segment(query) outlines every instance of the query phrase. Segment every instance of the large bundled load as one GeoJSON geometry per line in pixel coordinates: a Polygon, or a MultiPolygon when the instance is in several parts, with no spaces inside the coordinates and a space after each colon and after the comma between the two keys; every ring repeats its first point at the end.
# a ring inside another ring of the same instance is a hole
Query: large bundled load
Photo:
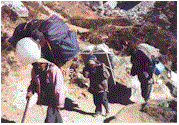
{"type": "Polygon", "coordinates": [[[97,59],[95,61],[100,64],[100,63],[104,63],[107,67],[110,74],[110,76],[108,80],[109,81],[108,83],[112,85],[115,85],[116,83],[114,77],[114,67],[116,62],[115,60],[116,56],[114,54],[107,45],[103,43],[104,44],[95,45],[85,46],[87,45],[83,45],[79,48],[81,48],[81,52],[80,53],[85,64],[86,66],[87,64],[87,63],[93,54],[97,59]]]}
{"type": "Polygon", "coordinates": [[[24,64],[29,64],[33,62],[33,60],[37,60],[42,57],[51,62],[59,66],[60,63],[64,64],[68,61],[72,59],[79,51],[79,47],[75,32],[74,31],[70,31],[68,26],[58,17],[58,16],[54,15],[49,18],[50,19],[44,20],[35,19],[28,23],[23,23],[17,26],[12,37],[10,38],[9,42],[15,47],[16,47],[18,60],[22,62],[24,64]]]}

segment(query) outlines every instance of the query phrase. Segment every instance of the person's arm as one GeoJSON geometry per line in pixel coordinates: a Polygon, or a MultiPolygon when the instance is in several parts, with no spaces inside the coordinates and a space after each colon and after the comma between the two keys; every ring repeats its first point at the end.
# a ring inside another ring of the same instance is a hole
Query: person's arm
{"type": "Polygon", "coordinates": [[[57,101],[57,107],[59,110],[63,108],[64,108],[65,100],[65,96],[67,91],[67,87],[65,85],[62,72],[61,71],[61,70],[56,67],[55,68],[55,94],[57,101]]]}
{"type": "Polygon", "coordinates": [[[90,74],[88,70],[88,69],[87,65],[86,67],[84,67],[83,71],[83,75],[84,77],[89,78],[90,76],[90,74]]]}
{"type": "Polygon", "coordinates": [[[32,78],[31,83],[28,88],[27,90],[27,94],[26,97],[28,98],[33,97],[31,96],[35,93],[33,92],[36,92],[36,88],[37,86],[33,79],[35,74],[34,71],[35,70],[32,70],[31,75],[32,78]]]}
{"type": "Polygon", "coordinates": [[[102,74],[104,78],[104,79],[108,79],[110,77],[110,73],[109,72],[107,69],[102,69],[103,71],[102,70],[103,74],[102,74]]]}
{"type": "Polygon", "coordinates": [[[107,79],[111,76],[110,75],[109,71],[105,68],[107,66],[103,63],[102,62],[101,69],[103,73],[103,77],[106,79],[107,79]]]}
{"type": "Polygon", "coordinates": [[[131,70],[130,75],[134,76],[137,75],[137,66],[136,68],[137,65],[135,61],[138,61],[134,58],[136,58],[133,54],[131,57],[131,60],[130,60],[132,64],[132,66],[131,70]]]}

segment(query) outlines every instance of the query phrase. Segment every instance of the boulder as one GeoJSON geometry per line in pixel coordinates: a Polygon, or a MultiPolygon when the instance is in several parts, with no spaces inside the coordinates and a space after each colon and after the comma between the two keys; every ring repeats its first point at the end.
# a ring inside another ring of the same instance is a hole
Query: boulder
{"type": "Polygon", "coordinates": [[[101,1],[84,1],[85,5],[86,5],[92,8],[93,11],[97,11],[102,5],[103,7],[103,2],[101,1]]]}
{"type": "Polygon", "coordinates": [[[152,90],[150,95],[150,99],[153,100],[170,99],[173,99],[174,98],[170,92],[169,88],[165,85],[163,84],[155,84],[152,86],[152,90]]]}
{"type": "Polygon", "coordinates": [[[121,16],[125,17],[126,15],[126,10],[125,10],[118,8],[116,10],[112,10],[113,15],[114,14],[118,14],[116,15],[121,16]]]}
{"type": "Polygon", "coordinates": [[[28,9],[24,6],[22,2],[18,1],[3,1],[1,2],[2,6],[7,6],[12,10],[20,17],[28,17],[28,13],[29,13],[28,9]]]}
{"type": "Polygon", "coordinates": [[[177,122],[177,101],[175,100],[165,100],[167,101],[161,100],[160,101],[158,100],[156,101],[152,101],[146,104],[144,108],[144,112],[151,116],[152,117],[156,120],[160,122],[166,123],[173,122],[177,122]]]}
{"type": "Polygon", "coordinates": [[[171,71],[170,75],[170,79],[167,83],[166,85],[170,90],[171,94],[175,97],[177,97],[177,74],[172,71],[171,71]]]}
{"type": "Polygon", "coordinates": [[[143,20],[144,18],[140,15],[147,14],[147,12],[151,9],[149,8],[153,8],[155,3],[155,1],[143,1],[141,2],[134,7],[128,10],[127,13],[129,19],[135,21],[133,22],[139,23],[143,22],[143,20]]]}
{"type": "Polygon", "coordinates": [[[117,5],[118,4],[117,1],[109,1],[105,2],[103,6],[105,7],[103,8],[114,9],[117,5]]]}
{"type": "Polygon", "coordinates": [[[140,111],[141,107],[141,104],[131,104],[133,105],[129,105],[123,108],[115,115],[114,119],[109,122],[110,123],[159,123],[156,120],[147,114],[140,111]]]}
{"type": "Polygon", "coordinates": [[[73,76],[72,78],[71,76],[72,80],[71,81],[77,85],[82,88],[86,88],[84,87],[88,88],[89,86],[89,80],[82,75],[84,74],[78,73],[74,73],[73,76]]]}

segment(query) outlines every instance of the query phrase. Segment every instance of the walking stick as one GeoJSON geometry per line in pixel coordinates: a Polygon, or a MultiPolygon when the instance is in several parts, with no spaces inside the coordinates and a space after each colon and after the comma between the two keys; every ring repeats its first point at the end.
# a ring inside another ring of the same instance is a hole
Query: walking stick
{"type": "Polygon", "coordinates": [[[25,123],[24,122],[26,115],[29,104],[30,100],[30,97],[27,98],[27,103],[25,109],[21,123],[25,123]]]}

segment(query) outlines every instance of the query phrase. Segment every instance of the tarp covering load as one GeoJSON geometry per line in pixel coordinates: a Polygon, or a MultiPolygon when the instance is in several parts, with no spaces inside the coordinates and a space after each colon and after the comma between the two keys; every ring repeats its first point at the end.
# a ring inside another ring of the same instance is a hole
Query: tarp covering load
{"type": "Polygon", "coordinates": [[[80,46],[81,51],[80,53],[85,64],[87,64],[88,61],[90,56],[88,55],[94,55],[96,56],[98,61],[103,63],[107,65],[105,66],[108,66],[108,71],[109,69],[110,76],[108,80],[109,85],[115,85],[114,73],[113,69],[115,64],[114,59],[115,55],[111,51],[107,45],[103,44],[98,44],[100,45],[89,45],[91,46],[84,45],[80,46]]]}
{"type": "Polygon", "coordinates": [[[37,39],[42,40],[44,37],[46,41],[47,39],[49,44],[48,46],[47,42],[41,49],[44,58],[51,62],[52,62],[58,65],[60,62],[64,61],[68,61],[74,57],[79,51],[79,47],[76,35],[74,31],[70,31],[68,27],[58,16],[54,15],[49,18],[50,19],[45,20],[41,20],[37,19],[30,21],[32,22],[27,23],[23,23],[17,26],[12,37],[11,37],[9,41],[15,48],[17,43],[17,42],[21,39],[25,37],[31,37],[35,39],[36,41],[37,39]]]}

